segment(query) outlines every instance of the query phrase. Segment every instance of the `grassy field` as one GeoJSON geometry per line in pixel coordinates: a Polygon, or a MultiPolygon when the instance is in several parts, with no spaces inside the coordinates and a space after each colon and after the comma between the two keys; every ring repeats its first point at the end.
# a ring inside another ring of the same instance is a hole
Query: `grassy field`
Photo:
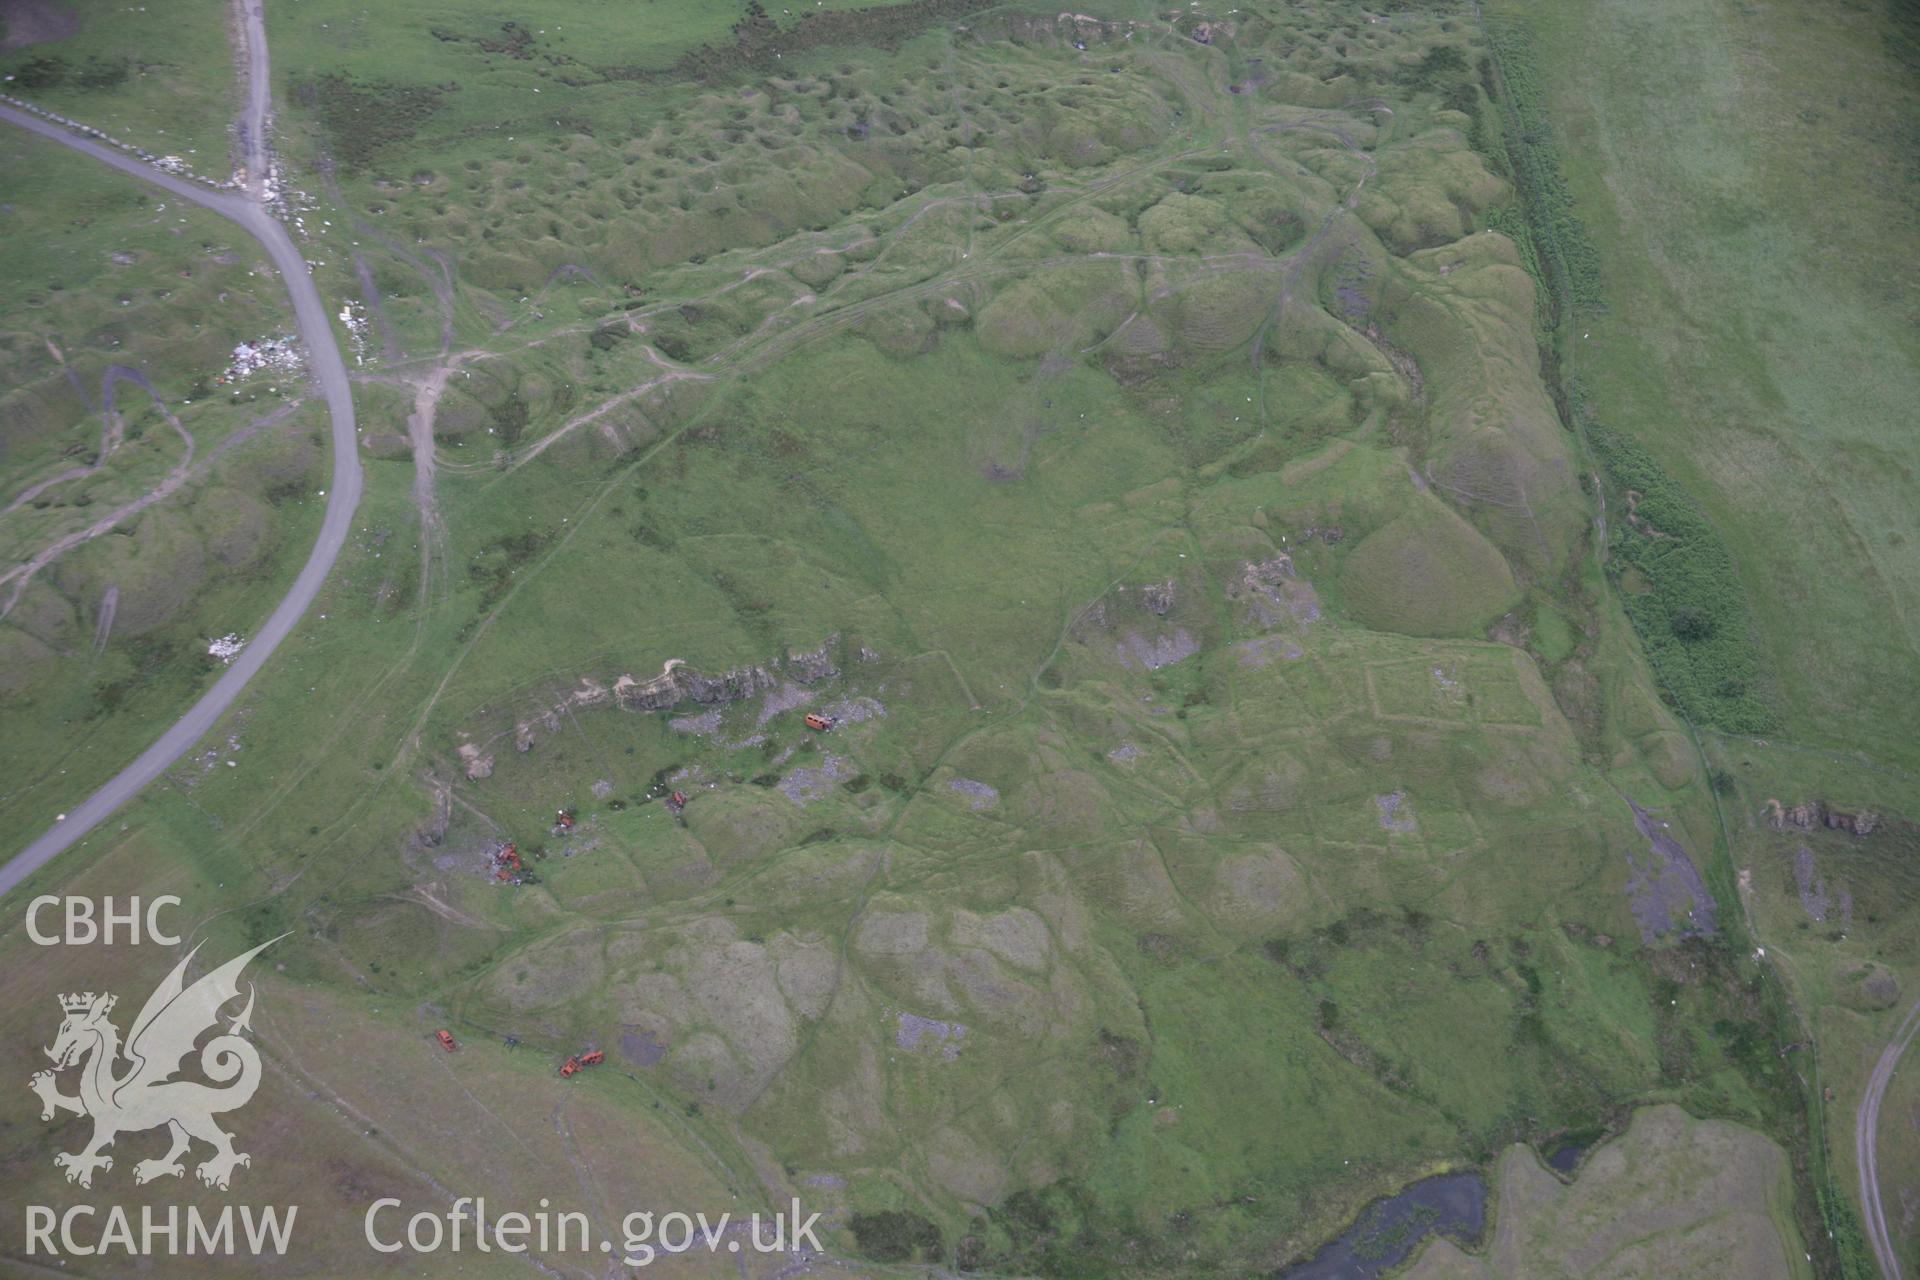
{"type": "MultiPolygon", "coordinates": [[[[1372,1198],[1439,1169],[1516,1169],[1510,1146],[1627,1131],[1616,1150],[1688,1167],[1698,1138],[1760,1153],[1725,1197],[1807,1239],[1817,1275],[1843,1274],[1820,1215],[1817,1146],[1743,913],[1744,834],[1721,817],[1772,779],[1698,750],[1631,629],[1649,616],[1606,568],[1590,446],[1562,424],[1540,342],[1566,255],[1527,230],[1538,177],[1514,168],[1490,45],[1467,4],[1375,15],[1352,3],[1163,15],[1136,4],[1088,18],[928,1],[797,16],[658,1],[617,26],[591,5],[425,15],[310,0],[268,7],[284,157],[317,204],[300,223],[323,289],[370,319],[357,396],[369,465],[359,532],[310,615],[190,773],[150,792],[49,875],[181,892],[218,950],[283,933],[260,1038],[300,1103],[286,1133],[335,1122],[338,1215],[374,1186],[445,1187],[473,1168],[524,1197],[561,1175],[605,1230],[623,1204],[769,1208],[795,1194],[828,1214],[834,1252],[880,1264],[932,1262],[1012,1275],[1268,1272],[1309,1253],[1372,1198]],[[561,1085],[552,1066],[584,1045],[605,1047],[611,1069],[561,1085]],[[493,851],[511,839],[530,874],[496,880],[493,851]],[[629,1132],[645,1159],[582,1152],[629,1132]],[[470,1046],[449,1059],[427,1037],[442,1024],[470,1046]],[[1673,1102],[1714,1125],[1670,1130],[1673,1102]]],[[[47,1135],[15,1099],[0,1134],[11,1186],[53,1182],[47,1135]]],[[[41,1017],[45,960],[16,967],[1,1007],[41,1017]]],[[[287,1194],[307,1175],[260,1140],[259,1195],[287,1194]]],[[[298,1265],[311,1275],[362,1265],[353,1241],[298,1265]]],[[[1769,714],[1798,714],[1765,663],[1755,687],[1769,714]]],[[[8,814],[27,830],[56,799],[44,788],[8,814]]]]}
{"type": "Polygon", "coordinates": [[[82,122],[158,155],[177,154],[195,171],[218,180],[229,176],[229,127],[235,102],[234,55],[228,36],[229,6],[219,0],[188,0],[184,3],[125,4],[96,0],[75,0],[71,3],[21,6],[34,11],[31,29],[0,33],[0,40],[37,38],[31,43],[0,47],[0,87],[10,94],[82,122]]]}
{"type": "Polygon", "coordinates": [[[1638,1112],[1626,1133],[1585,1156],[1571,1187],[1562,1183],[1525,1147],[1510,1148],[1499,1164],[1499,1219],[1484,1258],[1466,1254],[1448,1241],[1437,1242],[1404,1274],[1412,1280],[1466,1280],[1470,1277],[1521,1276],[1715,1277],[1733,1274],[1783,1279],[1811,1274],[1787,1212],[1791,1194],[1783,1152],[1759,1135],[1732,1125],[1698,1121],[1675,1107],[1657,1107],[1638,1112]]]}
{"type": "MultiPolygon", "coordinates": [[[[1620,436],[1678,484],[1697,511],[1677,513],[1682,528],[1724,541],[1746,600],[1736,612],[1754,635],[1753,696],[1771,714],[1732,729],[1773,729],[1811,745],[1870,752],[1878,761],[1912,770],[1920,608],[1910,484],[1916,463],[1904,410],[1920,393],[1913,325],[1912,166],[1882,159],[1912,151],[1912,44],[1896,15],[1875,4],[1841,10],[1704,4],[1490,5],[1489,14],[1528,36],[1573,201],[1604,266],[1597,294],[1566,321],[1559,344],[1596,431],[1620,436]]],[[[1669,616],[1692,605],[1677,632],[1714,616],[1712,574],[1682,575],[1669,616]]],[[[1663,515],[1647,510],[1647,527],[1663,532],[1663,515]]],[[[1724,674],[1747,680],[1736,658],[1724,674]]]]}

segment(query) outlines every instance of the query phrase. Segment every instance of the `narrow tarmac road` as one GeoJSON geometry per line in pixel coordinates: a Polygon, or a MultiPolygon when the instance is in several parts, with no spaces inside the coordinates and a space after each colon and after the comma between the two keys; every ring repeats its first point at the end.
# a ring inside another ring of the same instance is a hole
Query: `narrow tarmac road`
{"type": "Polygon", "coordinates": [[[1877,1143],[1880,1109],[1898,1063],[1920,1029],[1920,1003],[1916,1003],[1901,1022],[1871,1073],[1856,1114],[1855,1143],[1862,1205],[1866,1216],[1868,1237],[1885,1280],[1903,1280],[1899,1252],[1888,1229],[1881,1196],[1877,1163],[1877,1143]]]}
{"type": "MultiPolygon", "coordinates": [[[[283,225],[247,195],[217,191],[160,172],[132,156],[10,107],[0,105],[0,121],[41,135],[230,219],[263,245],[288,289],[310,368],[326,400],[331,420],[333,464],[326,511],[318,540],[290,590],[215,683],[184,715],[119,775],[68,810],[65,818],[0,867],[0,895],[6,894],[85,835],[185,754],[227,711],[312,604],[346,542],[362,492],[363,479],[348,376],[324,306],[303,257],[283,225]]],[[[257,0],[247,5],[248,64],[253,87],[242,128],[250,157],[258,156],[265,128],[267,59],[257,0]]]]}

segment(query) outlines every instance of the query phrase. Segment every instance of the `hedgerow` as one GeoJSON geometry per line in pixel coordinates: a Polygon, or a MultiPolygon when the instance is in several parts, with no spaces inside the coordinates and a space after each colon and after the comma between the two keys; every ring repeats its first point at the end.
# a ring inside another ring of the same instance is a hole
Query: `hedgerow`
{"type": "MultiPolygon", "coordinates": [[[[1747,603],[1726,544],[1690,496],[1640,443],[1598,421],[1592,405],[1574,378],[1563,383],[1563,408],[1602,467],[1613,507],[1610,573],[1624,588],[1618,593],[1667,696],[1688,720],[1731,732],[1752,733],[1769,730],[1775,719],[1761,692],[1747,603]]],[[[1521,196],[1521,207],[1496,215],[1491,224],[1518,242],[1529,270],[1542,287],[1545,330],[1602,305],[1600,256],[1574,206],[1546,120],[1546,102],[1525,31],[1510,23],[1487,24],[1499,69],[1482,67],[1483,86],[1500,106],[1505,159],[1521,196]]]]}
{"type": "Polygon", "coordinates": [[[1535,244],[1544,265],[1557,279],[1574,311],[1597,310],[1603,305],[1599,253],[1575,209],[1574,200],[1564,178],[1548,121],[1545,99],[1524,30],[1509,23],[1488,22],[1487,31],[1498,62],[1502,92],[1499,96],[1507,113],[1505,134],[1511,172],[1526,204],[1535,244]]]}

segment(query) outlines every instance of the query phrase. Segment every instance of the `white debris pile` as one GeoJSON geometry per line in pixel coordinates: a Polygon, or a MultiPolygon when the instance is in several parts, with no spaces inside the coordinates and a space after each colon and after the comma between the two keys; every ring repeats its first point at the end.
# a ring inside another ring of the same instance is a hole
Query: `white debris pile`
{"type": "Polygon", "coordinates": [[[363,365],[366,350],[368,327],[368,320],[360,313],[361,305],[348,300],[341,308],[338,317],[348,333],[356,365],[363,365]]]}
{"type": "Polygon", "coordinates": [[[259,370],[266,369],[289,371],[297,370],[302,365],[302,356],[292,336],[267,338],[241,343],[234,348],[231,362],[223,374],[215,379],[216,386],[241,381],[259,370]]]}
{"type": "Polygon", "coordinates": [[[170,154],[156,158],[151,162],[153,167],[164,172],[177,175],[189,175],[190,167],[187,161],[179,155],[170,154]]]}
{"type": "Polygon", "coordinates": [[[230,633],[211,642],[208,649],[209,655],[220,660],[223,664],[230,663],[233,658],[238,655],[245,645],[245,640],[236,633],[230,633]]]}
{"type": "Polygon", "coordinates": [[[293,225],[303,238],[308,234],[302,213],[317,208],[319,204],[312,195],[287,183],[277,160],[273,160],[268,167],[261,191],[261,197],[276,217],[293,225]]]}

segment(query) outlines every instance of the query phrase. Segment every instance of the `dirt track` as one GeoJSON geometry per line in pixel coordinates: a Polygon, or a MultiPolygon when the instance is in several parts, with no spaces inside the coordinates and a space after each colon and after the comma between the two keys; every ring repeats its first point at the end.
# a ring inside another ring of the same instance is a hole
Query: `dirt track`
{"type": "MultiPolygon", "coordinates": [[[[327,507],[319,539],[288,593],[212,687],[146,751],[99,790],[69,808],[66,817],[0,868],[0,894],[5,894],[81,838],[185,754],[231,706],[312,604],[344,545],[361,496],[363,482],[348,377],[327,312],[300,251],[284,227],[251,197],[216,190],[160,172],[126,153],[92,141],[22,111],[0,105],[0,121],[39,134],[208,209],[238,224],[264,247],[288,289],[309,363],[328,405],[331,422],[333,465],[327,507]]],[[[260,90],[249,94],[240,132],[256,154],[266,129],[268,56],[258,0],[244,4],[249,83],[260,90]]]]}
{"type": "Polygon", "coordinates": [[[113,404],[115,374],[138,381],[153,395],[155,404],[184,444],[183,457],[155,489],[99,518],[86,527],[55,540],[32,557],[0,576],[0,584],[12,582],[12,589],[0,603],[0,617],[11,612],[33,577],[42,569],[73,548],[106,534],[125,520],[172,495],[187,481],[195,458],[195,440],[154,391],[144,375],[116,366],[109,373],[104,414],[108,424],[102,451],[103,462],[81,472],[86,475],[99,468],[117,443],[120,421],[113,404]]]}
{"type": "Polygon", "coordinates": [[[1887,1226],[1881,1198],[1877,1162],[1877,1144],[1879,1111],[1899,1060],[1920,1030],[1920,1002],[1916,1002],[1902,1020],[1870,1075],[1856,1115],[1855,1142],[1862,1206],[1866,1216],[1868,1237],[1885,1280],[1900,1280],[1903,1274],[1898,1253],[1887,1226]]]}

